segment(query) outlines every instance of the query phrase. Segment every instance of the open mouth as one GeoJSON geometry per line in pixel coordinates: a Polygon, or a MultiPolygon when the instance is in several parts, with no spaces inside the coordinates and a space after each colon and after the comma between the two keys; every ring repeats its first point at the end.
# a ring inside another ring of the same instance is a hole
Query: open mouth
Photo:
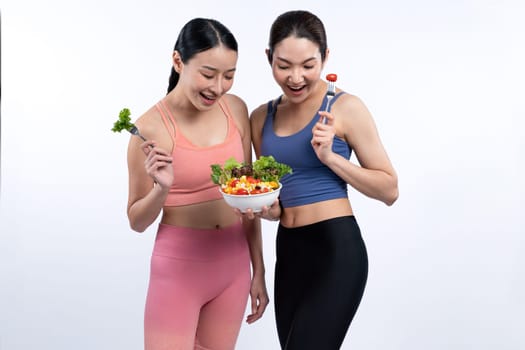
{"type": "Polygon", "coordinates": [[[202,93],[200,93],[200,95],[203,99],[204,103],[210,105],[214,103],[216,99],[216,96],[214,95],[209,95],[202,93]]]}
{"type": "Polygon", "coordinates": [[[294,93],[299,93],[303,91],[305,89],[306,85],[296,86],[292,86],[288,85],[287,87],[294,93]]]}

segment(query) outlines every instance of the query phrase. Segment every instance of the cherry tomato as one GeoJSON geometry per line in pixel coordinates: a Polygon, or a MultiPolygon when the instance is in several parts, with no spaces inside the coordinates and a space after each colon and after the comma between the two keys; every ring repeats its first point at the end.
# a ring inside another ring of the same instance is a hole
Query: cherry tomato
{"type": "Polygon", "coordinates": [[[247,182],[252,183],[256,183],[260,181],[252,177],[248,176],[247,175],[246,180],[247,182]]]}
{"type": "Polygon", "coordinates": [[[240,188],[236,190],[235,194],[238,195],[247,195],[249,194],[247,190],[243,188],[240,188]]]}
{"type": "Polygon", "coordinates": [[[337,80],[337,75],[335,74],[328,74],[326,77],[327,80],[332,82],[336,82],[337,80]]]}

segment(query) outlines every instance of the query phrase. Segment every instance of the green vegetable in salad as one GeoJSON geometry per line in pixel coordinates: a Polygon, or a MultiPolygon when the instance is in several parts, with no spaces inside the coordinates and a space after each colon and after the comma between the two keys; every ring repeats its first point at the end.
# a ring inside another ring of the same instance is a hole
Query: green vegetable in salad
{"type": "Polygon", "coordinates": [[[119,119],[115,122],[113,127],[111,130],[115,132],[120,132],[123,130],[131,131],[135,124],[131,123],[130,113],[131,115],[129,108],[125,108],[120,111],[119,115],[119,119]]]}
{"type": "Polygon", "coordinates": [[[233,157],[229,158],[222,167],[220,164],[211,164],[212,173],[211,176],[213,183],[220,185],[225,184],[232,178],[238,178],[244,175],[247,176],[251,176],[262,181],[274,181],[278,182],[284,175],[292,173],[292,168],[286,164],[277,162],[273,156],[262,156],[251,164],[240,163],[233,157]]]}
{"type": "Polygon", "coordinates": [[[259,179],[262,181],[279,181],[282,176],[292,173],[292,168],[284,163],[280,163],[275,160],[273,156],[262,156],[252,164],[254,174],[254,178],[259,179]]]}

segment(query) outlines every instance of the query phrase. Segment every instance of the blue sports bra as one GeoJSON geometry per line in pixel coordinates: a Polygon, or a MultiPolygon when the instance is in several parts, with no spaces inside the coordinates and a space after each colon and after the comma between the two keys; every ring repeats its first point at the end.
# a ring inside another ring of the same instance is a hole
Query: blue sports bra
{"type": "MultiPolygon", "coordinates": [[[[309,204],[322,201],[339,198],[347,198],[347,183],[326,166],[320,162],[311,145],[312,129],[320,117],[316,112],[312,119],[303,129],[296,133],[288,136],[279,136],[275,134],[273,123],[277,107],[281,100],[281,95],[277,100],[268,102],[267,113],[262,132],[261,155],[271,155],[279,162],[287,164],[292,167],[293,173],[284,176],[281,180],[283,187],[280,193],[280,201],[284,208],[309,204]]],[[[351,148],[344,140],[338,137],[334,137],[332,150],[346,159],[350,159],[351,153],[351,148]]],[[[331,107],[338,97],[345,93],[340,91],[332,100],[330,106],[331,107]]],[[[325,110],[327,100],[326,95],[319,110],[325,110]]]]}

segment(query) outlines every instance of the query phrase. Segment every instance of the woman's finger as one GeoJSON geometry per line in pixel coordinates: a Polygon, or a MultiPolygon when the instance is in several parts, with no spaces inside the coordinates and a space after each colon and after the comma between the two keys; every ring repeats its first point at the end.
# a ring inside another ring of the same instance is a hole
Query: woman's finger
{"type": "Polygon", "coordinates": [[[147,156],[149,154],[151,150],[155,147],[155,142],[151,140],[149,140],[144,142],[140,146],[142,150],[147,156]]]}

